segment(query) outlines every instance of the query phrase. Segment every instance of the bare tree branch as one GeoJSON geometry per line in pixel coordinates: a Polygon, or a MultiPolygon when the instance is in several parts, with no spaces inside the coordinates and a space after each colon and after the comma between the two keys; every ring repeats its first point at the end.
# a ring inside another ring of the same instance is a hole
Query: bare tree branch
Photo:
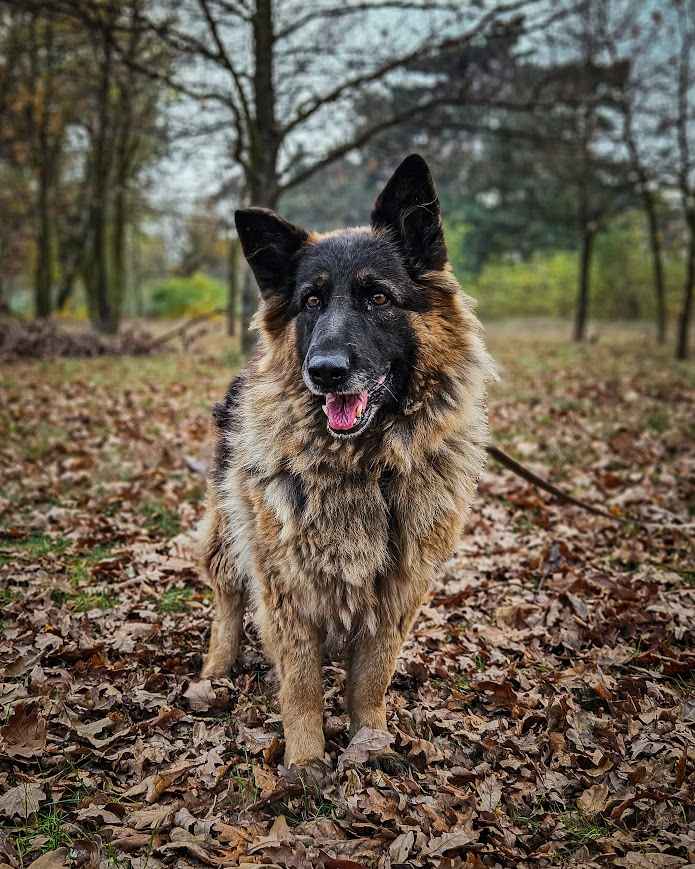
{"type": "Polygon", "coordinates": [[[359,12],[372,12],[377,10],[424,11],[431,12],[436,11],[461,12],[461,3],[415,2],[408,0],[385,0],[382,2],[365,2],[350,6],[346,5],[309,11],[284,28],[276,33],[278,40],[282,40],[294,34],[304,27],[314,22],[334,18],[339,18],[359,12]]]}
{"type": "Polygon", "coordinates": [[[417,61],[469,43],[483,32],[499,15],[518,11],[523,8],[538,4],[541,0],[513,0],[513,2],[498,5],[482,16],[476,25],[460,36],[448,38],[433,45],[429,41],[415,49],[385,62],[376,68],[343,81],[333,89],[311,101],[305,108],[298,111],[294,118],[284,125],[282,132],[285,136],[306,121],[326,105],[333,103],[352,90],[381,80],[391,72],[411,65],[417,61]]]}

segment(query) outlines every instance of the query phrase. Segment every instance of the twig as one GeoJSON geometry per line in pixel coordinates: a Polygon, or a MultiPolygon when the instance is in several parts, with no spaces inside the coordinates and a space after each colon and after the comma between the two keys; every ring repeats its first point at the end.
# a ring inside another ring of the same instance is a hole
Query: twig
{"type": "Polygon", "coordinates": [[[193,326],[226,312],[224,308],[216,308],[211,311],[197,315],[191,318],[184,323],[177,326],[173,329],[156,338],[149,344],[148,349],[151,351],[160,347],[177,337],[184,334],[190,330],[193,326]]]}
{"type": "Polygon", "coordinates": [[[588,503],[571,495],[534,473],[494,445],[490,445],[486,447],[488,453],[505,467],[523,479],[542,489],[557,498],[562,502],[572,504],[590,513],[624,525],[636,525],[642,527],[652,527],[672,530],[689,531],[695,528],[695,523],[663,523],[646,521],[631,517],[619,517],[601,508],[588,503]]]}

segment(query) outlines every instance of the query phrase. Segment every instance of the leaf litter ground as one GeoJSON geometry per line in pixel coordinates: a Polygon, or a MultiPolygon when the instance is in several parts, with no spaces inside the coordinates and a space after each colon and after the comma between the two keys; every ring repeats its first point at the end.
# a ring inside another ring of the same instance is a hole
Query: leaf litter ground
{"type": "Polygon", "coordinates": [[[692,520],[695,465],[693,368],[674,365],[638,334],[617,332],[593,345],[574,349],[550,331],[540,336],[498,327],[491,342],[504,376],[491,394],[492,427],[498,444],[553,481],[611,511],[672,527],[621,525],[560,505],[495,465],[485,474],[469,528],[427,602],[400,659],[388,698],[389,724],[399,762],[379,770],[367,762],[387,737],[366,731],[349,749],[342,699],[344,671],[338,662],[326,667],[326,730],[334,775],[320,791],[283,779],[281,728],[272,680],[251,627],[240,664],[228,680],[199,681],[198,674],[210,622],[211,598],[191,553],[191,533],[201,515],[204,491],[200,470],[209,452],[209,408],[223,391],[235,361],[221,336],[210,336],[196,354],[19,363],[2,369],[0,468],[0,866],[60,867],[263,866],[356,869],[363,867],[679,867],[695,863],[695,570],[689,533],[672,526],[692,520]]]}

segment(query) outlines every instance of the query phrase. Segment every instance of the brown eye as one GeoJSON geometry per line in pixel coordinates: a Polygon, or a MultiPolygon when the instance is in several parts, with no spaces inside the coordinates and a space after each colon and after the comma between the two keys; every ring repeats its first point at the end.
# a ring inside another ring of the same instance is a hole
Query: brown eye
{"type": "Polygon", "coordinates": [[[309,295],[305,301],[305,307],[310,308],[316,308],[320,306],[321,302],[320,298],[316,295],[309,295]]]}
{"type": "Polygon", "coordinates": [[[387,304],[388,300],[387,296],[383,293],[375,293],[371,298],[372,303],[377,306],[383,306],[387,304]]]}

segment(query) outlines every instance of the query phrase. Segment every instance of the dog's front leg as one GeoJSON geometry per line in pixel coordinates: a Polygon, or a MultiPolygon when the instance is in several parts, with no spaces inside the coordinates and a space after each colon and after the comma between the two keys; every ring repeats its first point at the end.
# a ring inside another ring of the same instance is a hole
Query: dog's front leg
{"type": "Polygon", "coordinates": [[[386,730],[386,716],[385,695],[394,672],[398,655],[413,622],[425,591],[425,585],[413,587],[406,599],[398,600],[399,606],[387,606],[383,603],[378,607],[376,629],[371,633],[365,631],[353,645],[348,665],[346,693],[346,703],[350,717],[350,733],[352,737],[362,727],[386,730]]]}
{"type": "Polygon", "coordinates": [[[279,697],[286,745],[285,752],[285,765],[307,766],[318,761],[323,761],[325,744],[323,729],[323,690],[321,668],[321,644],[318,631],[297,618],[296,611],[288,612],[284,607],[271,612],[267,610],[261,615],[261,632],[267,655],[275,663],[280,680],[280,690],[279,697]]]}
{"type": "Polygon", "coordinates": [[[233,585],[214,582],[215,614],[212,626],[208,653],[201,674],[203,678],[227,677],[236,660],[239,650],[243,627],[244,605],[244,593],[233,585]]]}

